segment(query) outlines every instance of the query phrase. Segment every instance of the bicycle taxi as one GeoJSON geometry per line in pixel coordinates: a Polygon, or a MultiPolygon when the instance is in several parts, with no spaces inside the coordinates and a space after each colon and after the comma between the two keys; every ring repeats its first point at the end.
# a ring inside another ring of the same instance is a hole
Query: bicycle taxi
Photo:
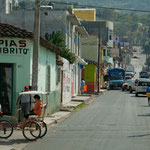
{"type": "MultiPolygon", "coordinates": [[[[27,140],[32,141],[37,140],[35,139],[41,138],[46,135],[47,131],[47,126],[45,122],[44,123],[44,118],[48,102],[48,94],[47,92],[37,91],[30,91],[26,92],[22,92],[18,94],[21,95],[28,94],[32,96],[33,95],[40,95],[41,97],[42,103],[41,107],[42,111],[42,116],[34,115],[29,116],[29,118],[27,122],[22,129],[20,127],[20,130],[22,130],[23,135],[27,140]]],[[[13,116],[3,115],[2,111],[1,113],[0,111],[0,138],[8,138],[13,134],[13,130],[18,128],[19,125],[17,117],[17,113],[13,116]],[[14,121],[12,122],[9,120],[13,119],[14,121]]],[[[17,109],[17,111],[15,112],[17,112],[21,109],[17,109]]]]}

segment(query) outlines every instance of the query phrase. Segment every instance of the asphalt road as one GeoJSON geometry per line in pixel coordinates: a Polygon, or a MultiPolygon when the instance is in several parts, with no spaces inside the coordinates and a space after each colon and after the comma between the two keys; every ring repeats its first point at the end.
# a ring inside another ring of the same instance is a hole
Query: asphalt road
{"type": "Polygon", "coordinates": [[[134,94],[130,94],[127,92],[123,92],[119,90],[113,90],[107,92],[103,95],[98,98],[91,104],[81,110],[74,113],[71,117],[54,127],[49,129],[48,134],[42,139],[37,142],[29,144],[25,149],[26,150],[87,150],[150,150],[150,108],[147,103],[147,98],[142,96],[140,97],[135,97],[134,94]]]}
{"type": "Polygon", "coordinates": [[[136,73],[135,78],[135,79],[139,78],[139,72],[142,71],[142,65],[143,67],[146,59],[146,56],[142,54],[142,52],[141,47],[137,46],[133,46],[137,49],[137,52],[134,52],[133,55],[139,57],[137,58],[132,59],[131,63],[132,63],[135,68],[136,73]]]}
{"type": "MultiPolygon", "coordinates": [[[[44,138],[37,141],[26,146],[25,150],[87,150],[150,150],[150,108],[147,103],[147,99],[145,96],[137,97],[133,94],[129,94],[128,92],[123,92],[120,90],[113,90],[107,92],[103,95],[99,97],[91,104],[76,112],[74,112],[72,116],[66,120],[60,123],[56,126],[49,129],[48,134],[44,138]]],[[[138,78],[140,72],[145,61],[145,56],[140,53],[141,52],[140,47],[137,47],[138,51],[133,55],[137,55],[139,58],[131,61],[134,66],[137,73],[135,78],[138,78]]]]}

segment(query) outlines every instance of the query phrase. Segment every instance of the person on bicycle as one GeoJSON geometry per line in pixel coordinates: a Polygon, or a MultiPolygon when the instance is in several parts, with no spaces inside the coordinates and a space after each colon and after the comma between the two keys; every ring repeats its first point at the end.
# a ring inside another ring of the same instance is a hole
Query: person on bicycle
{"type": "Polygon", "coordinates": [[[34,108],[30,113],[25,115],[24,118],[24,120],[22,124],[22,127],[26,124],[28,119],[30,115],[36,115],[41,116],[42,112],[41,105],[42,105],[42,101],[40,100],[40,96],[38,95],[34,95],[34,98],[36,102],[35,103],[34,108]]]}

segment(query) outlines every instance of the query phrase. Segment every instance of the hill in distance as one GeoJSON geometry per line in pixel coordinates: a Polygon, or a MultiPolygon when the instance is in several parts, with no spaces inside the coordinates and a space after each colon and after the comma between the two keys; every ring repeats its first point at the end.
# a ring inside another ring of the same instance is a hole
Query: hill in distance
{"type": "Polygon", "coordinates": [[[134,9],[146,10],[150,10],[150,0],[77,0],[79,1],[75,0],[63,0],[64,3],[64,1],[67,2],[78,2],[82,5],[86,5],[99,6],[111,7],[116,8],[134,9]]]}

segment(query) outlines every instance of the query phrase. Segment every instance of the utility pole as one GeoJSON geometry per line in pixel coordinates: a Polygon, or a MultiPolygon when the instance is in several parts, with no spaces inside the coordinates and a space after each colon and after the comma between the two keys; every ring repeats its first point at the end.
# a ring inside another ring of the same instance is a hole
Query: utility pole
{"type": "Polygon", "coordinates": [[[32,74],[32,86],[33,90],[37,90],[38,88],[38,68],[39,58],[38,60],[39,56],[39,50],[40,34],[40,0],[35,0],[35,16],[34,20],[35,18],[34,23],[34,38],[33,53],[33,59],[32,74]]]}
{"type": "Polygon", "coordinates": [[[101,45],[100,39],[101,41],[100,34],[100,27],[98,27],[98,92],[97,90],[98,94],[100,91],[99,83],[100,77],[100,54],[101,47],[100,43],[101,45]]]}

